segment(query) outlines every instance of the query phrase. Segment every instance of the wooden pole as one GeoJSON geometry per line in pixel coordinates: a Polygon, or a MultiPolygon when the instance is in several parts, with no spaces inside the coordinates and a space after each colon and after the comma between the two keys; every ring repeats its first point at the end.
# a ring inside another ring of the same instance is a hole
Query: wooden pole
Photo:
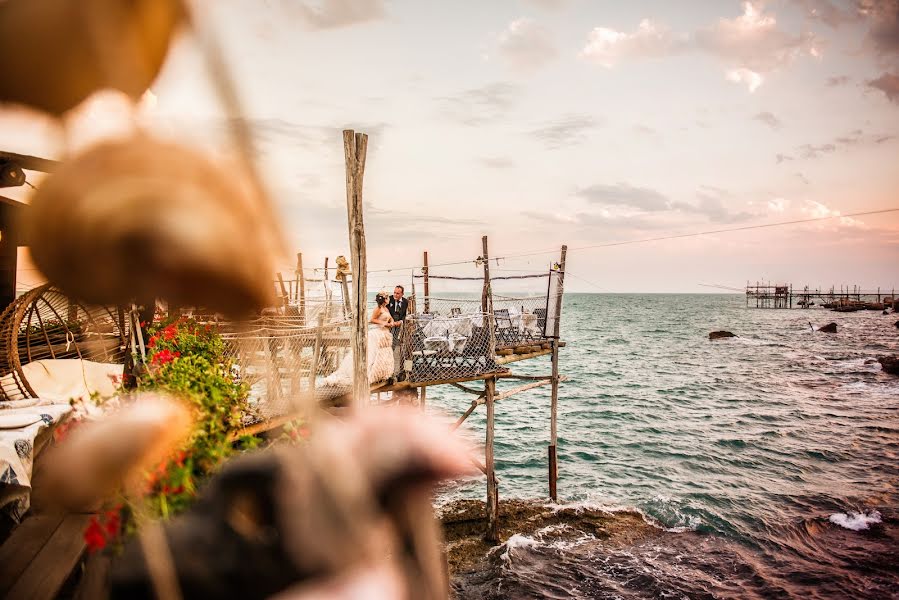
{"type": "Polygon", "coordinates": [[[485,394],[487,419],[486,428],[485,462],[487,481],[487,498],[486,502],[487,522],[487,528],[484,539],[491,543],[498,543],[498,496],[497,483],[495,475],[494,446],[495,425],[494,410],[495,377],[488,377],[485,381],[485,394]]]}
{"type": "Polygon", "coordinates": [[[306,316],[305,295],[305,280],[302,257],[302,253],[298,252],[297,255],[297,277],[298,283],[297,283],[299,298],[299,312],[301,324],[305,325],[306,316]]]}
{"type": "Polygon", "coordinates": [[[549,484],[549,491],[551,500],[557,502],[557,418],[559,375],[559,340],[562,297],[567,250],[567,245],[563,245],[561,251],[559,283],[559,291],[560,295],[555,304],[554,337],[551,342],[552,348],[552,376],[551,399],[551,413],[550,432],[551,438],[548,450],[549,484]]]}
{"type": "Polygon", "coordinates": [[[422,386],[420,390],[420,408],[423,412],[425,410],[426,402],[426,394],[427,386],[422,386]]]}
{"type": "Polygon", "coordinates": [[[278,272],[277,275],[278,282],[281,295],[280,298],[283,306],[288,305],[289,297],[282,274],[281,272],[278,272]]]}
{"type": "Polygon", "coordinates": [[[488,308],[487,303],[488,291],[490,287],[489,262],[487,236],[482,236],[482,255],[484,275],[484,279],[482,291],[482,301],[481,303],[482,313],[486,314],[488,308]]]}
{"type": "Polygon", "coordinates": [[[355,305],[353,315],[352,341],[354,356],[353,405],[358,408],[362,403],[367,404],[370,397],[370,384],[368,379],[367,358],[367,268],[363,214],[362,187],[367,150],[367,135],[349,130],[343,130],[346,170],[346,184],[349,242],[351,258],[352,278],[355,305]]]}
{"type": "Polygon", "coordinates": [[[425,296],[424,305],[424,313],[430,313],[429,295],[430,297],[429,286],[428,259],[428,253],[426,250],[423,254],[423,264],[424,298],[425,296]]]}
{"type": "Polygon", "coordinates": [[[338,273],[338,277],[341,283],[343,301],[344,319],[351,319],[352,311],[348,284],[346,274],[342,273],[338,273]]]}
{"type": "Polygon", "coordinates": [[[313,400],[314,404],[316,385],[316,378],[321,358],[322,341],[323,333],[324,315],[319,312],[317,321],[318,325],[315,338],[312,361],[309,378],[309,384],[310,396],[313,400]]]}

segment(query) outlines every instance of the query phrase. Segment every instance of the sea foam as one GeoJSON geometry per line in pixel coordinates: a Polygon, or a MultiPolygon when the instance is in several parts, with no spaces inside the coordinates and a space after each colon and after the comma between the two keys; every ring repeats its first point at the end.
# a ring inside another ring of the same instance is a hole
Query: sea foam
{"type": "Polygon", "coordinates": [[[871,524],[877,524],[882,523],[881,514],[875,510],[868,513],[860,512],[837,513],[830,516],[829,521],[844,528],[855,531],[867,530],[871,524]]]}

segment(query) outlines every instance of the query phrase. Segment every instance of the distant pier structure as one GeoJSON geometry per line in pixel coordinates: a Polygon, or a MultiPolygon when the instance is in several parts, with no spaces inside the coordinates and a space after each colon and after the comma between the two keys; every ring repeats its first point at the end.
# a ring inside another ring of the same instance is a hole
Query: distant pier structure
{"type": "Polygon", "coordinates": [[[745,290],[747,307],[784,309],[797,308],[809,308],[816,305],[838,310],[884,309],[896,304],[898,300],[894,289],[865,290],[858,286],[833,286],[829,289],[804,287],[800,290],[794,288],[792,283],[747,282],[745,290]]]}

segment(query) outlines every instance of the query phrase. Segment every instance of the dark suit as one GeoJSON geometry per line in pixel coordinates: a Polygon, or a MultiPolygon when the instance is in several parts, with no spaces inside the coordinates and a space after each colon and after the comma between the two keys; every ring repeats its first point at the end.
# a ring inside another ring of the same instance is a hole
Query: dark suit
{"type": "MultiPolygon", "coordinates": [[[[398,302],[392,295],[388,302],[388,309],[393,320],[397,322],[401,322],[405,319],[408,309],[409,303],[406,298],[401,298],[398,302]]],[[[400,373],[402,351],[401,346],[402,333],[403,325],[392,329],[393,338],[394,368],[394,374],[400,373]]]]}
{"type": "Polygon", "coordinates": [[[398,302],[392,295],[388,302],[388,309],[394,321],[402,321],[405,319],[408,309],[409,304],[407,298],[401,298],[398,302]]]}

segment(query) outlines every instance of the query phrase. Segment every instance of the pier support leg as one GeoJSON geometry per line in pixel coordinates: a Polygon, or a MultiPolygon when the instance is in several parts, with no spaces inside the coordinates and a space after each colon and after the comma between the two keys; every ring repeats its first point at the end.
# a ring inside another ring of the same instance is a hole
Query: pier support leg
{"type": "Polygon", "coordinates": [[[485,399],[487,420],[486,427],[485,461],[487,481],[487,499],[486,503],[487,521],[487,529],[485,535],[486,542],[498,543],[498,494],[494,460],[494,436],[495,432],[494,411],[495,377],[488,377],[485,381],[485,399]]]}

